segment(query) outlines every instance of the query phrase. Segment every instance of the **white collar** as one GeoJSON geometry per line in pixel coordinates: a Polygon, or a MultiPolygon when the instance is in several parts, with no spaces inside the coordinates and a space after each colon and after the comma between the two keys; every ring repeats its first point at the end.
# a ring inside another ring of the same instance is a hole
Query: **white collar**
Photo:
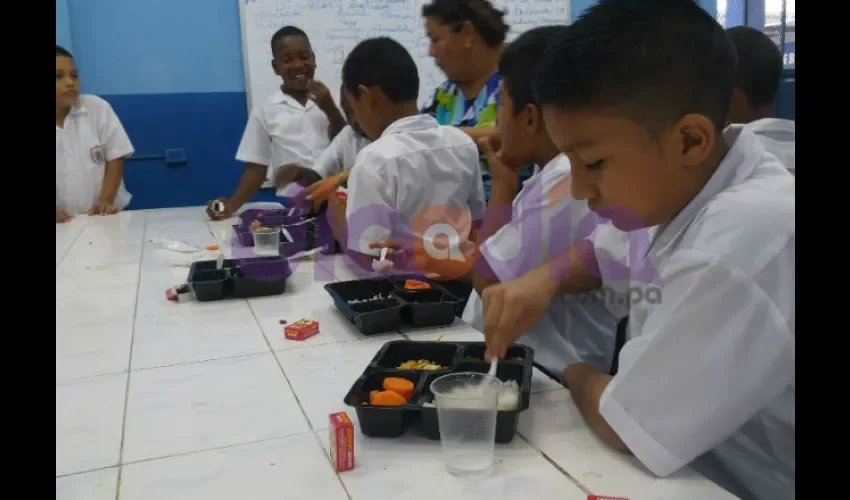
{"type": "Polygon", "coordinates": [[[431,128],[435,128],[439,126],[438,122],[432,116],[424,114],[420,114],[402,118],[395,121],[386,128],[381,135],[382,136],[408,131],[426,130],[431,128]]]}

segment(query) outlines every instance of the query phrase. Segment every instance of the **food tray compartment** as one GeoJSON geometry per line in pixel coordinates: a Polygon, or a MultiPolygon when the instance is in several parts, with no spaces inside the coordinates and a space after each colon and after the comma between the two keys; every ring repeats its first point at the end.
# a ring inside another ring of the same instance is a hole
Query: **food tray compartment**
{"type": "Polygon", "coordinates": [[[332,229],[326,216],[322,215],[317,217],[312,221],[308,225],[307,239],[309,248],[322,248],[321,253],[327,255],[341,253],[341,248],[337,241],[335,240],[332,229]]]}
{"type": "MultiPolygon", "coordinates": [[[[503,361],[512,362],[524,362],[528,359],[533,359],[533,353],[530,348],[521,344],[512,344],[506,351],[503,361]]],[[[470,360],[484,361],[485,343],[469,343],[463,347],[461,357],[470,360]]]]}
{"type": "Polygon", "coordinates": [[[454,280],[442,281],[442,280],[437,283],[460,300],[459,301],[456,307],[456,317],[462,317],[464,310],[474,288],[471,282],[459,280],[454,280]]]}
{"type": "Polygon", "coordinates": [[[246,298],[281,294],[285,291],[287,280],[292,273],[287,258],[251,258],[236,261],[233,276],[233,297],[246,298]]]}
{"type": "Polygon", "coordinates": [[[248,209],[239,215],[239,222],[238,227],[250,230],[250,226],[255,220],[259,220],[262,225],[267,226],[274,226],[279,227],[285,225],[292,225],[303,221],[308,217],[304,214],[287,215],[289,209],[248,209]]]}
{"type": "Polygon", "coordinates": [[[232,294],[231,269],[233,265],[233,260],[225,260],[221,270],[216,269],[216,261],[199,261],[191,264],[187,281],[190,288],[197,301],[202,302],[220,300],[232,294]]]}
{"type": "Polygon", "coordinates": [[[398,330],[401,322],[401,314],[404,302],[391,294],[393,285],[387,280],[356,280],[326,284],[324,288],[331,296],[338,310],[365,335],[370,335],[398,330]]]}
{"type": "MultiPolygon", "coordinates": [[[[281,231],[280,238],[282,244],[281,249],[282,254],[289,255],[312,248],[310,245],[309,230],[309,223],[290,226],[286,226],[286,228],[292,238],[292,243],[287,240],[281,231]]],[[[253,247],[254,243],[253,236],[249,226],[233,225],[234,236],[240,245],[244,247],[253,247]]]]}
{"type": "MultiPolygon", "coordinates": [[[[527,368],[524,364],[508,362],[500,360],[497,367],[496,377],[505,382],[511,380],[515,380],[519,386],[520,392],[520,401],[519,410],[524,410],[528,408],[530,403],[531,385],[531,378],[533,371],[527,368]]],[[[490,364],[485,362],[467,361],[462,361],[454,366],[451,372],[466,372],[489,373],[490,364]]]]}
{"type": "Polygon", "coordinates": [[[409,426],[418,420],[419,412],[411,403],[417,399],[421,386],[420,381],[422,373],[414,371],[383,370],[363,375],[357,379],[344,399],[344,403],[355,408],[362,434],[371,437],[399,437],[406,431],[409,426]],[[414,393],[407,404],[400,406],[388,407],[374,406],[368,405],[370,390],[383,390],[383,380],[387,377],[400,377],[411,381],[414,385],[414,393]]]}
{"type": "Polygon", "coordinates": [[[402,322],[413,327],[432,327],[449,325],[455,322],[457,306],[460,300],[441,288],[433,287],[431,289],[411,291],[397,291],[393,293],[409,304],[402,313],[402,322]]]}
{"type": "MultiPolygon", "coordinates": [[[[500,410],[497,414],[496,421],[495,442],[501,444],[510,443],[514,438],[516,434],[520,412],[524,409],[522,402],[525,396],[522,388],[527,378],[521,365],[513,365],[511,369],[503,370],[500,362],[496,375],[501,381],[516,380],[520,386],[520,407],[515,410],[500,410]]],[[[427,377],[426,383],[415,402],[421,406],[421,428],[424,435],[430,439],[439,440],[440,438],[438,413],[435,406],[424,406],[428,403],[435,403],[430,387],[431,382],[443,374],[434,374],[427,377]]],[[[471,372],[488,373],[489,363],[481,371],[475,362],[458,364],[451,372],[473,371],[471,372]]]]}
{"type": "MultiPolygon", "coordinates": [[[[369,365],[380,369],[402,369],[398,366],[405,361],[426,359],[443,367],[443,371],[450,370],[455,363],[459,349],[456,344],[435,342],[421,342],[400,340],[387,342],[378,352],[369,365]]],[[[432,370],[417,370],[427,374],[432,370]]]]}

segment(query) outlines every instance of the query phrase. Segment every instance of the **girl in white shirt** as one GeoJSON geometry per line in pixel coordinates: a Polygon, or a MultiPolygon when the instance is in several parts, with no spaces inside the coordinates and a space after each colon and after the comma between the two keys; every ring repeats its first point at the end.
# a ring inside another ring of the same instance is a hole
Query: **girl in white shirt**
{"type": "Polygon", "coordinates": [[[131,196],[124,187],[123,178],[124,158],[134,152],[133,147],[112,107],[105,100],[93,95],[81,95],[77,69],[72,56],[68,51],[57,45],[56,50],[56,222],[67,222],[74,214],[105,215],[117,213],[129,204],[131,196]]]}

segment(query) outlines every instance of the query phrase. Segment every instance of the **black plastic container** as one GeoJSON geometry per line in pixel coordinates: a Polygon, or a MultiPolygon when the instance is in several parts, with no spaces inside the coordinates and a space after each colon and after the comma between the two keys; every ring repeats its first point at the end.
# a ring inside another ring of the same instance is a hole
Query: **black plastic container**
{"type": "Polygon", "coordinates": [[[355,280],[326,284],[325,288],[334,300],[336,307],[366,335],[397,330],[404,326],[419,327],[432,327],[449,325],[454,323],[458,304],[460,300],[436,283],[419,276],[395,276],[391,278],[355,280]],[[381,310],[387,318],[369,318],[369,324],[362,328],[356,321],[356,313],[373,312],[381,310]],[[419,290],[404,290],[405,279],[415,279],[429,283],[430,288],[419,290]],[[350,304],[352,300],[360,301],[378,296],[387,302],[379,302],[374,306],[367,306],[360,304],[350,304]]]}
{"type": "MultiPolygon", "coordinates": [[[[362,434],[372,437],[398,437],[418,422],[421,433],[432,439],[440,439],[437,408],[422,403],[433,403],[433,395],[429,387],[434,380],[448,373],[467,372],[488,373],[489,363],[475,359],[479,351],[483,352],[484,344],[479,342],[441,342],[391,341],[384,344],[360,376],[354,383],[344,399],[344,403],[355,408],[362,434]],[[381,388],[384,377],[403,377],[414,382],[414,393],[405,405],[394,407],[374,407],[369,405],[369,391],[381,388]],[[402,370],[395,368],[405,361],[424,359],[446,367],[446,370],[402,370]],[[468,350],[472,351],[470,356],[466,355],[468,350]]],[[[495,442],[500,443],[510,443],[515,436],[520,412],[529,407],[533,369],[533,350],[521,344],[514,344],[510,349],[515,353],[521,353],[521,361],[504,360],[499,362],[496,375],[502,381],[515,380],[520,387],[519,407],[514,410],[498,411],[495,442]]]]}
{"type": "Polygon", "coordinates": [[[284,258],[250,258],[248,259],[224,259],[221,271],[216,269],[217,261],[204,261],[194,262],[190,267],[187,283],[198,301],[212,301],[230,298],[248,298],[280,294],[285,291],[287,280],[291,273],[288,261],[284,258]]]}
{"type": "Polygon", "coordinates": [[[405,303],[393,294],[392,284],[386,280],[358,280],[332,283],[324,285],[325,290],[330,294],[338,310],[364,335],[372,335],[382,333],[398,331],[401,324],[401,316],[405,303]]]}
{"type": "Polygon", "coordinates": [[[456,308],[456,317],[462,317],[464,310],[474,288],[472,283],[467,281],[455,280],[442,281],[442,280],[437,283],[460,300],[456,308]]]}

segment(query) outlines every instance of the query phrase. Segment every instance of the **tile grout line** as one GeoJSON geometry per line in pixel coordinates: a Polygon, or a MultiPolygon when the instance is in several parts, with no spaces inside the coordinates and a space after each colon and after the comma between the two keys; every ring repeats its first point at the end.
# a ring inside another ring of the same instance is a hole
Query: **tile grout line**
{"type": "Polygon", "coordinates": [[[126,435],[126,427],[128,408],[130,385],[132,374],[132,364],[136,323],[141,285],[141,279],[145,255],[147,223],[149,214],[145,212],[145,215],[142,232],[141,251],[139,262],[138,279],[136,285],[135,301],[133,313],[133,323],[131,329],[130,347],[128,355],[128,359],[127,378],[125,388],[124,409],[122,418],[121,439],[119,451],[118,470],[116,484],[115,500],[119,500],[123,473],[123,458],[126,435]]]}
{"type": "Polygon", "coordinates": [[[312,433],[309,431],[305,431],[278,436],[243,442],[233,443],[214,447],[176,453],[160,456],[139,459],[130,461],[117,466],[113,465],[93,468],[64,474],[57,475],[56,478],[61,478],[74,476],[119,467],[126,465],[133,465],[148,462],[188,456],[203,453],[228,449],[240,446],[244,446],[271,441],[282,440],[312,433]]]}
{"type": "Polygon", "coordinates": [[[82,234],[84,230],[89,224],[89,220],[87,219],[85,224],[74,238],[65,250],[60,258],[56,264],[57,269],[59,265],[60,265],[82,234]]]}
{"type": "MultiPolygon", "coordinates": [[[[269,340],[263,331],[261,323],[249,301],[246,301],[249,307],[262,336],[267,345],[287,384],[311,432],[319,447],[320,452],[324,455],[330,465],[330,457],[325,453],[324,448],[318,435],[296,393],[276,353],[277,352],[271,345],[269,340]]],[[[353,500],[351,495],[335,467],[331,466],[332,470],[337,478],[342,488],[349,500],[353,500]]]]}

